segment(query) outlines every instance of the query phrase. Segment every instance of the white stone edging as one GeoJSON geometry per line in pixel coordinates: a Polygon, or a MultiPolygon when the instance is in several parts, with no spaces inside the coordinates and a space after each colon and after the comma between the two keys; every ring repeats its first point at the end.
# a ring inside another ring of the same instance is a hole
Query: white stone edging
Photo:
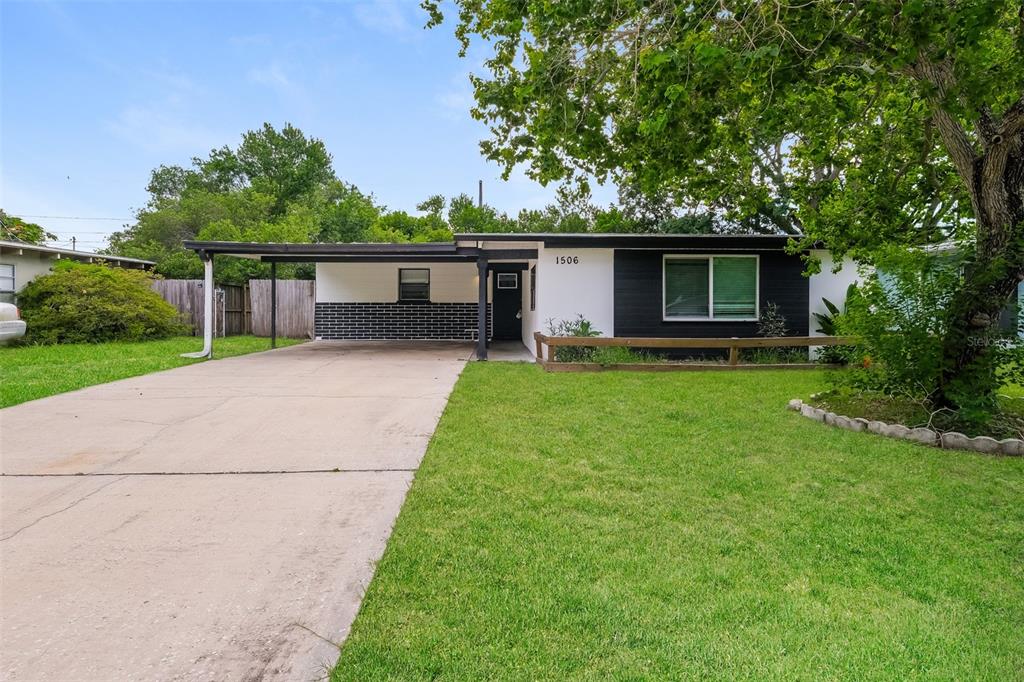
{"type": "Polygon", "coordinates": [[[865,431],[892,438],[897,438],[935,447],[949,449],[973,451],[985,454],[1015,456],[1024,456],[1024,440],[1012,438],[999,440],[986,436],[968,437],[964,434],[952,431],[940,432],[927,428],[910,428],[901,424],[888,424],[884,422],[864,419],[860,417],[852,418],[826,411],[806,403],[799,399],[794,399],[788,402],[787,408],[798,412],[804,417],[836,427],[859,432],[865,431]]]}

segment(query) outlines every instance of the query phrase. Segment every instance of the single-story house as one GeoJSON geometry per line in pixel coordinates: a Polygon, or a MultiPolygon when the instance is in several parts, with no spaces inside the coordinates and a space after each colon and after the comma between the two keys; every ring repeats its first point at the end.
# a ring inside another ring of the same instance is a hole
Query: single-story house
{"type": "Polygon", "coordinates": [[[151,269],[156,263],[146,260],[106,255],[33,244],[18,241],[0,240],[0,302],[14,303],[18,292],[35,277],[49,272],[56,260],[67,259],[83,262],[102,262],[110,266],[137,269],[151,269]]]}
{"type": "Polygon", "coordinates": [[[842,306],[848,285],[858,278],[853,261],[844,261],[835,273],[829,251],[813,251],[822,262],[821,272],[807,277],[801,255],[788,253],[786,236],[738,235],[546,234],[457,234],[451,243],[409,244],[279,244],[187,241],[185,246],[196,251],[206,264],[206,278],[212,283],[212,256],[220,254],[260,259],[265,262],[316,262],[315,335],[318,340],[449,340],[476,341],[478,358],[485,359],[490,341],[518,340],[534,353],[533,332],[547,332],[548,321],[586,317],[603,336],[656,337],[755,337],[759,316],[769,303],[775,303],[792,335],[816,335],[813,312],[824,312],[823,297],[842,306]]]}

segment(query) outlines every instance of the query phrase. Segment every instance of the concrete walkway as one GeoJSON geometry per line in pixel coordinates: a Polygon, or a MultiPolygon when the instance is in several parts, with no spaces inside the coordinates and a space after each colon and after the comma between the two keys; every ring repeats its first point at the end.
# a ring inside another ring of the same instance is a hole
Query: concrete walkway
{"type": "Polygon", "coordinates": [[[440,344],[360,345],[312,343],[275,351],[210,362],[111,383],[0,410],[0,678],[14,680],[209,680],[318,679],[332,666],[448,396],[472,348],[440,344]]]}

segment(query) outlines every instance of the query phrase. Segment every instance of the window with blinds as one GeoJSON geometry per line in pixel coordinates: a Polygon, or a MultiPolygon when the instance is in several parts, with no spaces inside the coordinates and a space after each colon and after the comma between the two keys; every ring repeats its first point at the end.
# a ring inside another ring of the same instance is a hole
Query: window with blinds
{"type": "Polygon", "coordinates": [[[664,260],[664,319],[669,320],[756,320],[758,316],[758,256],[666,256],[664,260]]]}

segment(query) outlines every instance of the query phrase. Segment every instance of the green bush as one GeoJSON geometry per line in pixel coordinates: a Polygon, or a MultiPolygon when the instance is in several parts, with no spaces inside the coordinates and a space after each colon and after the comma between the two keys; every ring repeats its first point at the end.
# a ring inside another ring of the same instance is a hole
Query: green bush
{"type": "Polygon", "coordinates": [[[18,295],[18,303],[27,326],[25,341],[29,343],[81,343],[115,341],[134,341],[164,338],[186,332],[176,309],[150,288],[151,276],[143,271],[59,261],[51,274],[38,277],[27,285],[18,295]]]}
{"type": "MultiPolygon", "coordinates": [[[[550,336],[576,337],[596,337],[601,336],[601,332],[595,328],[592,323],[580,314],[573,320],[556,320],[550,318],[547,322],[550,336]]],[[[572,346],[558,346],[556,357],[558,361],[567,362],[592,362],[595,350],[593,347],[572,346]]]]}
{"type": "Polygon", "coordinates": [[[666,362],[664,357],[648,351],[621,346],[602,346],[594,349],[590,361],[603,365],[628,364],[654,364],[666,362]]]}

